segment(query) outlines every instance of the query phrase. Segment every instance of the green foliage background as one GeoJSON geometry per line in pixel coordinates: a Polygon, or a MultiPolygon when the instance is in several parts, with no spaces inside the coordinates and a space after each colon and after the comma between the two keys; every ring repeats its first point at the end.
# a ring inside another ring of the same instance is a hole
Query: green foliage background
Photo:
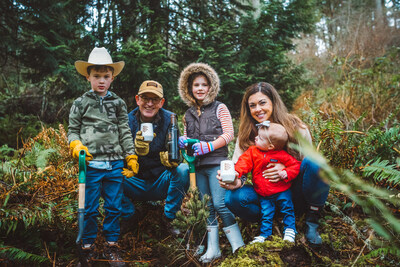
{"type": "Polygon", "coordinates": [[[313,30],[317,17],[313,0],[269,1],[255,7],[245,1],[224,1],[220,0],[204,1],[112,1],[103,0],[67,1],[13,1],[7,0],[0,3],[1,36],[7,36],[0,40],[2,73],[0,84],[0,117],[5,123],[0,142],[16,148],[15,134],[21,128],[20,123],[8,126],[8,122],[29,120],[25,134],[19,137],[26,137],[38,119],[47,124],[67,121],[69,108],[73,99],[90,89],[86,80],[75,71],[74,64],[75,60],[86,60],[93,47],[106,46],[115,61],[124,60],[127,66],[113,84],[112,89],[125,100],[130,110],[135,107],[134,97],[141,83],[147,79],[157,80],[163,85],[167,102],[165,107],[179,113],[186,109],[178,94],[177,83],[181,70],[191,62],[204,62],[210,64],[219,73],[222,89],[218,99],[227,104],[233,114],[237,117],[242,94],[245,88],[251,84],[260,81],[271,82],[278,90],[289,108],[306,82],[302,77],[303,68],[292,63],[286,54],[295,48],[291,39],[313,30]]]}
{"type": "MultiPolygon", "coordinates": [[[[384,32],[375,18],[377,1],[314,1],[310,0],[262,1],[252,7],[258,1],[171,1],[91,0],[77,1],[24,0],[18,1],[0,1],[0,104],[0,258],[19,263],[39,265],[53,263],[52,255],[61,255],[57,260],[58,266],[74,262],[74,242],[76,226],[76,164],[70,157],[64,129],[72,101],[90,88],[84,78],[78,75],[74,67],[75,60],[86,60],[94,46],[106,46],[115,61],[125,60],[126,66],[111,88],[125,100],[131,110],[135,105],[133,99],[142,81],[152,78],[162,83],[165,89],[166,107],[181,116],[186,109],[177,92],[177,82],[181,70],[191,62],[206,62],[216,69],[221,79],[221,92],[218,99],[227,104],[233,116],[234,126],[237,134],[239,105],[245,88],[254,82],[267,81],[277,88],[284,101],[310,128],[318,153],[313,150],[304,152],[322,162],[326,177],[333,183],[328,205],[338,216],[324,219],[331,222],[323,225],[324,243],[340,257],[322,258],[325,264],[360,265],[392,265],[399,260],[399,205],[400,103],[400,47],[397,29],[384,32]],[[306,39],[311,36],[324,40],[327,51],[323,56],[309,47],[304,51],[293,43],[298,38],[306,39]],[[366,245],[353,254],[349,252],[358,243],[348,238],[348,233],[338,231],[332,235],[334,225],[351,223],[351,233],[357,233],[355,239],[366,245]],[[349,29],[355,25],[360,33],[362,24],[367,30],[365,40],[349,29]],[[377,238],[366,237],[360,229],[376,232],[377,238]],[[297,60],[301,53],[312,51],[305,60],[297,60]],[[326,22],[324,26],[315,24],[321,17],[326,22]],[[396,36],[388,42],[380,42],[390,35],[396,36]]],[[[283,263],[279,253],[263,254],[264,247],[251,246],[226,259],[221,265],[248,263],[256,265],[283,263]]],[[[135,253],[131,258],[150,257],[136,246],[148,242],[154,247],[163,246],[152,234],[153,228],[136,239],[129,237],[125,244],[127,248],[135,247],[135,253]]],[[[192,207],[204,206],[205,202],[187,202],[192,209],[190,218],[180,214],[179,227],[186,228],[186,219],[199,221],[198,229],[202,229],[206,212],[192,207]]],[[[179,248],[175,250],[177,264],[193,260],[179,248]]],[[[400,6],[398,1],[385,1],[391,4],[382,7],[396,16],[400,6]]],[[[278,241],[267,245],[276,252],[285,246],[278,241]]],[[[249,240],[249,226],[240,225],[245,239],[249,240]]],[[[199,235],[186,242],[191,245],[202,233],[193,233],[199,235]]],[[[150,226],[160,226],[147,217],[150,226]]],[[[384,16],[388,25],[390,18],[387,11],[384,16]]],[[[234,146],[233,141],[229,146],[231,154],[234,146]]],[[[314,253],[303,246],[310,256],[314,253]]]]}

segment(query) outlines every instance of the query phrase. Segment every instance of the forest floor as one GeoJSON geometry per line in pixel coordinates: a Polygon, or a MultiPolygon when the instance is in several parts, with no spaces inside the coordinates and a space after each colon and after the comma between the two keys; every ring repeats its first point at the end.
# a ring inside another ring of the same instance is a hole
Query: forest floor
{"type": "MultiPolygon", "coordinates": [[[[323,246],[316,248],[312,247],[307,243],[303,233],[304,225],[304,216],[297,219],[296,224],[298,231],[295,244],[290,244],[282,241],[282,226],[278,217],[274,222],[273,235],[262,244],[248,245],[254,236],[258,235],[259,228],[257,224],[252,224],[239,219],[239,223],[246,246],[240,249],[233,255],[229,243],[221,229],[220,234],[220,242],[222,257],[207,265],[201,264],[193,254],[194,249],[188,249],[186,237],[174,237],[169,234],[161,219],[163,210],[162,202],[141,202],[138,207],[136,219],[128,229],[124,229],[120,241],[124,259],[129,266],[273,266],[395,266],[399,263],[389,256],[368,254],[372,249],[372,239],[376,238],[371,229],[365,221],[366,217],[360,208],[354,205],[343,195],[337,192],[331,192],[321,220],[320,232],[323,239],[323,246]],[[338,208],[337,203],[347,207],[345,214],[341,211],[344,207],[338,208]]],[[[100,234],[96,242],[99,253],[101,256],[104,240],[100,234]]],[[[72,266],[76,265],[78,257],[71,261],[57,264],[72,266]]],[[[96,262],[95,266],[109,266],[104,260],[100,258],[96,262]]]]}

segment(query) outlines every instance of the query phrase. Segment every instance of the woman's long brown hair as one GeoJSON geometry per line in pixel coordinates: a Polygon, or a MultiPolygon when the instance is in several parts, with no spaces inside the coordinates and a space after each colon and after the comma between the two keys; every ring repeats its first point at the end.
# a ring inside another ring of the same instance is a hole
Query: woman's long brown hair
{"type": "MultiPolygon", "coordinates": [[[[248,103],[249,97],[255,93],[260,92],[267,96],[271,100],[273,109],[270,119],[270,121],[281,124],[285,127],[289,137],[289,142],[294,143],[298,143],[294,135],[298,128],[307,128],[306,124],[300,120],[297,116],[288,113],[287,109],[281,98],[275,88],[271,84],[264,82],[260,82],[251,85],[247,88],[242,100],[241,106],[240,121],[238,137],[240,150],[246,151],[251,145],[254,145],[254,140],[257,133],[257,128],[254,124],[258,123],[251,115],[248,103]]],[[[300,160],[300,154],[290,149],[289,153],[300,160]]]]}

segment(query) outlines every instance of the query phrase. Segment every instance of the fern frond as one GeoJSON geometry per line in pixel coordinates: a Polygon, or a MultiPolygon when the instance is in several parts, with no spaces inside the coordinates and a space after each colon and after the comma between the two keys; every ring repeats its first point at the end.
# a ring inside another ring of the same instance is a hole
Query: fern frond
{"type": "Polygon", "coordinates": [[[0,230],[3,229],[7,231],[7,234],[11,233],[15,231],[19,225],[24,225],[25,229],[35,226],[49,224],[52,222],[54,215],[52,211],[55,205],[54,203],[43,203],[44,206],[23,207],[14,205],[11,209],[6,209],[4,208],[0,209],[0,230]]]}
{"type": "Polygon", "coordinates": [[[400,184],[400,171],[397,169],[400,164],[400,158],[397,158],[396,163],[398,164],[391,164],[390,165],[389,160],[382,160],[379,158],[374,162],[372,162],[372,160],[368,162],[364,169],[364,177],[373,175],[374,180],[380,182],[384,180],[385,181],[394,185],[400,184]]]}
{"type": "Polygon", "coordinates": [[[39,152],[36,160],[36,164],[35,165],[40,169],[44,169],[47,165],[49,156],[57,150],[50,148],[48,149],[46,149],[39,152]]]}
{"type": "Polygon", "coordinates": [[[50,261],[46,258],[39,255],[34,254],[26,252],[18,248],[7,246],[3,246],[5,245],[0,243],[0,258],[6,259],[11,261],[16,262],[27,264],[27,263],[36,264],[40,264],[45,263],[50,261]]]}
{"type": "Polygon", "coordinates": [[[392,255],[396,257],[400,257],[400,251],[398,248],[389,246],[390,247],[384,247],[373,250],[367,254],[360,258],[361,259],[357,262],[360,264],[364,263],[368,260],[374,258],[382,257],[386,257],[388,255],[392,255]]]}

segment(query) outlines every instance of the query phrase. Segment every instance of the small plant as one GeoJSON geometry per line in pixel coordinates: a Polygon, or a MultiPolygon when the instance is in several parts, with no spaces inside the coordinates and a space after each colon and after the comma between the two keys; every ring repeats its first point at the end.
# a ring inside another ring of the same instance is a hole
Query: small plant
{"type": "Polygon", "coordinates": [[[205,236],[207,223],[207,219],[209,215],[207,204],[210,199],[209,195],[204,195],[203,200],[199,196],[199,192],[197,188],[196,189],[190,188],[182,206],[181,210],[176,213],[176,218],[173,222],[174,226],[178,228],[185,233],[186,241],[187,239],[186,249],[192,255],[196,252],[191,252],[192,250],[196,250],[199,244],[201,244],[205,236]]]}

